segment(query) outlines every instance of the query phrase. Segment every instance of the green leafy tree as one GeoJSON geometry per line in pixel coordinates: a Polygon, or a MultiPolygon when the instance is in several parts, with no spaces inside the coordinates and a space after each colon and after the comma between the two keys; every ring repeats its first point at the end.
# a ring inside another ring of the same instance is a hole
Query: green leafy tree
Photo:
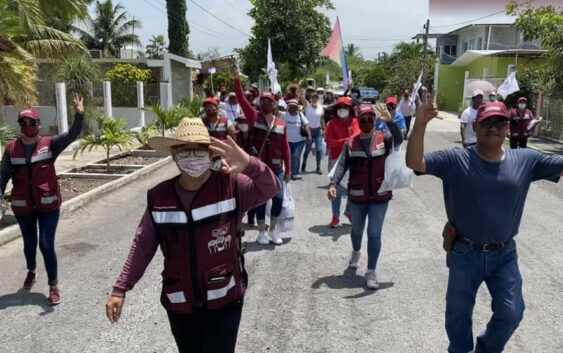
{"type": "Polygon", "coordinates": [[[110,153],[112,148],[117,148],[121,151],[130,146],[132,141],[135,136],[134,132],[127,129],[127,120],[124,118],[110,118],[102,115],[92,118],[97,124],[99,132],[88,135],[80,139],[78,147],[74,154],[74,158],[78,153],[82,153],[86,150],[90,151],[93,149],[103,148],[106,152],[106,172],[110,173],[110,153]]]}
{"type": "Polygon", "coordinates": [[[242,71],[255,81],[266,67],[266,57],[268,37],[271,41],[273,58],[280,68],[287,63],[288,74],[292,79],[303,77],[306,73],[311,72],[319,60],[319,54],[329,40],[331,32],[329,19],[321,11],[335,8],[330,0],[288,0],[284,1],[272,0],[250,0],[253,6],[248,15],[255,20],[255,24],[252,28],[252,35],[247,46],[238,51],[242,62],[242,71]]]}
{"type": "Polygon", "coordinates": [[[186,17],[187,8],[185,0],[166,0],[167,13],[168,17],[168,25],[169,51],[174,54],[186,57],[191,56],[188,45],[189,34],[190,32],[186,17]]]}
{"type": "Polygon", "coordinates": [[[190,112],[190,116],[197,117],[195,116],[200,116],[200,115],[202,111],[202,107],[203,99],[201,98],[194,98],[190,100],[188,96],[180,101],[178,105],[186,109],[190,112]]]}
{"type": "Polygon", "coordinates": [[[156,114],[155,127],[158,129],[162,136],[165,136],[166,131],[169,131],[176,128],[184,117],[192,117],[194,116],[190,111],[183,107],[173,107],[169,109],[163,109],[158,105],[152,105],[151,110],[156,114]]]}
{"type": "Polygon", "coordinates": [[[155,123],[151,122],[152,123],[147,124],[138,131],[135,134],[135,138],[140,145],[141,145],[140,149],[146,150],[150,149],[149,142],[150,137],[154,136],[158,134],[158,130],[155,123]]]}
{"type": "Polygon", "coordinates": [[[55,75],[58,82],[65,82],[67,87],[67,92],[77,92],[87,100],[92,97],[92,83],[101,81],[101,70],[88,58],[83,56],[79,57],[75,56],[75,57],[64,58],[57,66],[56,73],[55,75]]]}
{"type": "Polygon", "coordinates": [[[165,39],[163,35],[159,35],[157,36],[153,35],[150,41],[150,44],[146,46],[146,54],[148,58],[153,59],[162,59],[166,50],[166,48],[165,39]]]}
{"type": "Polygon", "coordinates": [[[381,90],[385,88],[387,84],[389,77],[386,72],[384,68],[379,65],[375,64],[368,68],[364,81],[364,86],[372,87],[381,90]]]}
{"type": "Polygon", "coordinates": [[[345,48],[345,53],[347,56],[356,57],[360,58],[362,55],[359,47],[352,43],[349,43],[345,48]]]}
{"type": "Polygon", "coordinates": [[[99,49],[103,51],[104,56],[117,56],[120,48],[126,45],[141,45],[138,35],[133,33],[133,28],[141,29],[141,21],[130,19],[127,13],[119,3],[114,6],[112,0],[107,0],[102,2],[96,1],[94,12],[95,12],[95,17],[87,22],[87,31],[77,27],[73,27],[75,34],[76,32],[89,49],[99,49]]]}
{"type": "Polygon", "coordinates": [[[423,44],[417,43],[407,43],[403,42],[395,46],[396,47],[386,61],[386,68],[389,75],[389,79],[387,83],[388,93],[391,95],[395,95],[405,88],[411,88],[418,77],[423,66],[424,61],[426,57],[426,69],[423,76],[423,82],[430,84],[433,80],[434,74],[435,52],[430,48],[425,54],[423,44]]]}
{"type": "Polygon", "coordinates": [[[105,80],[112,82],[112,102],[115,106],[130,107],[137,107],[136,82],[139,81],[147,83],[151,80],[151,69],[142,69],[130,64],[116,64],[113,69],[105,73],[105,80]]]}

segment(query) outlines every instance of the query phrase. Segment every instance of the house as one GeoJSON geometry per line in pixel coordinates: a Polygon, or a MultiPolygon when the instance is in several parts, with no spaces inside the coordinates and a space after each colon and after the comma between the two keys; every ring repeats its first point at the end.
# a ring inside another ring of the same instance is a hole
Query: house
{"type": "Polygon", "coordinates": [[[436,41],[436,49],[438,54],[435,73],[434,85],[437,89],[437,95],[438,103],[442,110],[457,111],[462,103],[467,106],[471,93],[466,90],[469,83],[479,80],[484,80],[490,82],[492,86],[497,87],[501,84],[510,72],[522,67],[531,61],[540,60],[545,52],[538,40],[524,41],[522,33],[511,24],[472,24],[443,34],[435,35],[436,41]]]}

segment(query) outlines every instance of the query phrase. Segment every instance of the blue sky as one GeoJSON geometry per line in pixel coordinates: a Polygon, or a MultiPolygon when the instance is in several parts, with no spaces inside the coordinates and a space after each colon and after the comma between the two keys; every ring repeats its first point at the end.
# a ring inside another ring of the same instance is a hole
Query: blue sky
{"type": "MultiPolygon", "coordinates": [[[[378,52],[391,51],[394,45],[402,41],[410,41],[411,37],[422,31],[422,27],[429,15],[429,4],[427,0],[332,0],[336,9],[326,12],[332,23],[339,17],[345,44],[353,43],[359,46],[364,57],[371,59],[375,58],[378,52]]],[[[245,47],[248,38],[241,33],[249,33],[254,21],[246,14],[251,7],[247,0],[196,0],[198,4],[205,6],[207,10],[239,30],[239,33],[200,9],[189,0],[187,0],[188,12],[188,19],[190,26],[190,49],[195,53],[206,51],[212,47],[218,47],[222,55],[233,53],[233,48],[245,47]]],[[[164,34],[167,38],[167,24],[165,0],[122,0],[118,2],[125,7],[129,14],[142,22],[142,29],[137,29],[144,47],[153,34],[164,34]]],[[[431,20],[431,30],[438,33],[447,32],[463,25],[451,25],[496,12],[490,7],[481,9],[472,8],[472,12],[458,11],[448,11],[432,15],[431,20]]],[[[501,14],[475,22],[480,23],[507,23],[513,20],[501,14]]],[[[455,2],[467,0],[447,0],[455,2]]],[[[499,3],[498,8],[502,9],[503,5],[499,3]]],[[[563,0],[551,0],[559,3],[563,0]]]]}

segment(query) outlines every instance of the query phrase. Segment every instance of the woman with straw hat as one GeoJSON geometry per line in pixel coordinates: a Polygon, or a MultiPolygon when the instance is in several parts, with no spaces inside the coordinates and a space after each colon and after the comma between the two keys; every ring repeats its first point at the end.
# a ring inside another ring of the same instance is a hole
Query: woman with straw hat
{"type": "Polygon", "coordinates": [[[201,119],[184,118],[175,133],[170,137],[154,137],[149,140],[150,147],[162,153],[171,154],[180,172],[178,176],[163,182],[148,191],[148,206],[137,230],[128,258],[113,288],[112,294],[106,305],[106,313],[111,323],[119,321],[126,294],[139,281],[159,246],[164,256],[163,284],[161,302],[167,311],[172,331],[180,352],[234,352],[247,280],[240,244],[241,233],[238,228],[243,214],[249,209],[263,203],[279,191],[280,187],[276,177],[269,168],[255,157],[251,157],[229,137],[224,141],[211,138],[201,119]],[[221,157],[222,167],[220,171],[210,170],[211,157],[221,157]]]}

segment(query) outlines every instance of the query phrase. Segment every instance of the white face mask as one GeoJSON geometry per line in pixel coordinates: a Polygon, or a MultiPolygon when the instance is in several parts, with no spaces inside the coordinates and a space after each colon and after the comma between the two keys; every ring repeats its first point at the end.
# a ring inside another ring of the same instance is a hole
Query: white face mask
{"type": "Polygon", "coordinates": [[[208,156],[198,157],[188,152],[180,152],[177,156],[177,164],[180,169],[185,172],[192,177],[197,178],[204,174],[210,167],[211,162],[208,156]]]}
{"type": "Polygon", "coordinates": [[[524,109],[526,108],[526,104],[524,103],[520,103],[519,105],[518,103],[518,108],[523,110],[524,109]]]}
{"type": "Polygon", "coordinates": [[[243,132],[248,132],[248,124],[239,124],[237,125],[240,131],[243,132]]]}
{"type": "Polygon", "coordinates": [[[349,110],[346,108],[342,108],[337,110],[337,115],[342,119],[348,118],[349,114],[349,110]]]}

